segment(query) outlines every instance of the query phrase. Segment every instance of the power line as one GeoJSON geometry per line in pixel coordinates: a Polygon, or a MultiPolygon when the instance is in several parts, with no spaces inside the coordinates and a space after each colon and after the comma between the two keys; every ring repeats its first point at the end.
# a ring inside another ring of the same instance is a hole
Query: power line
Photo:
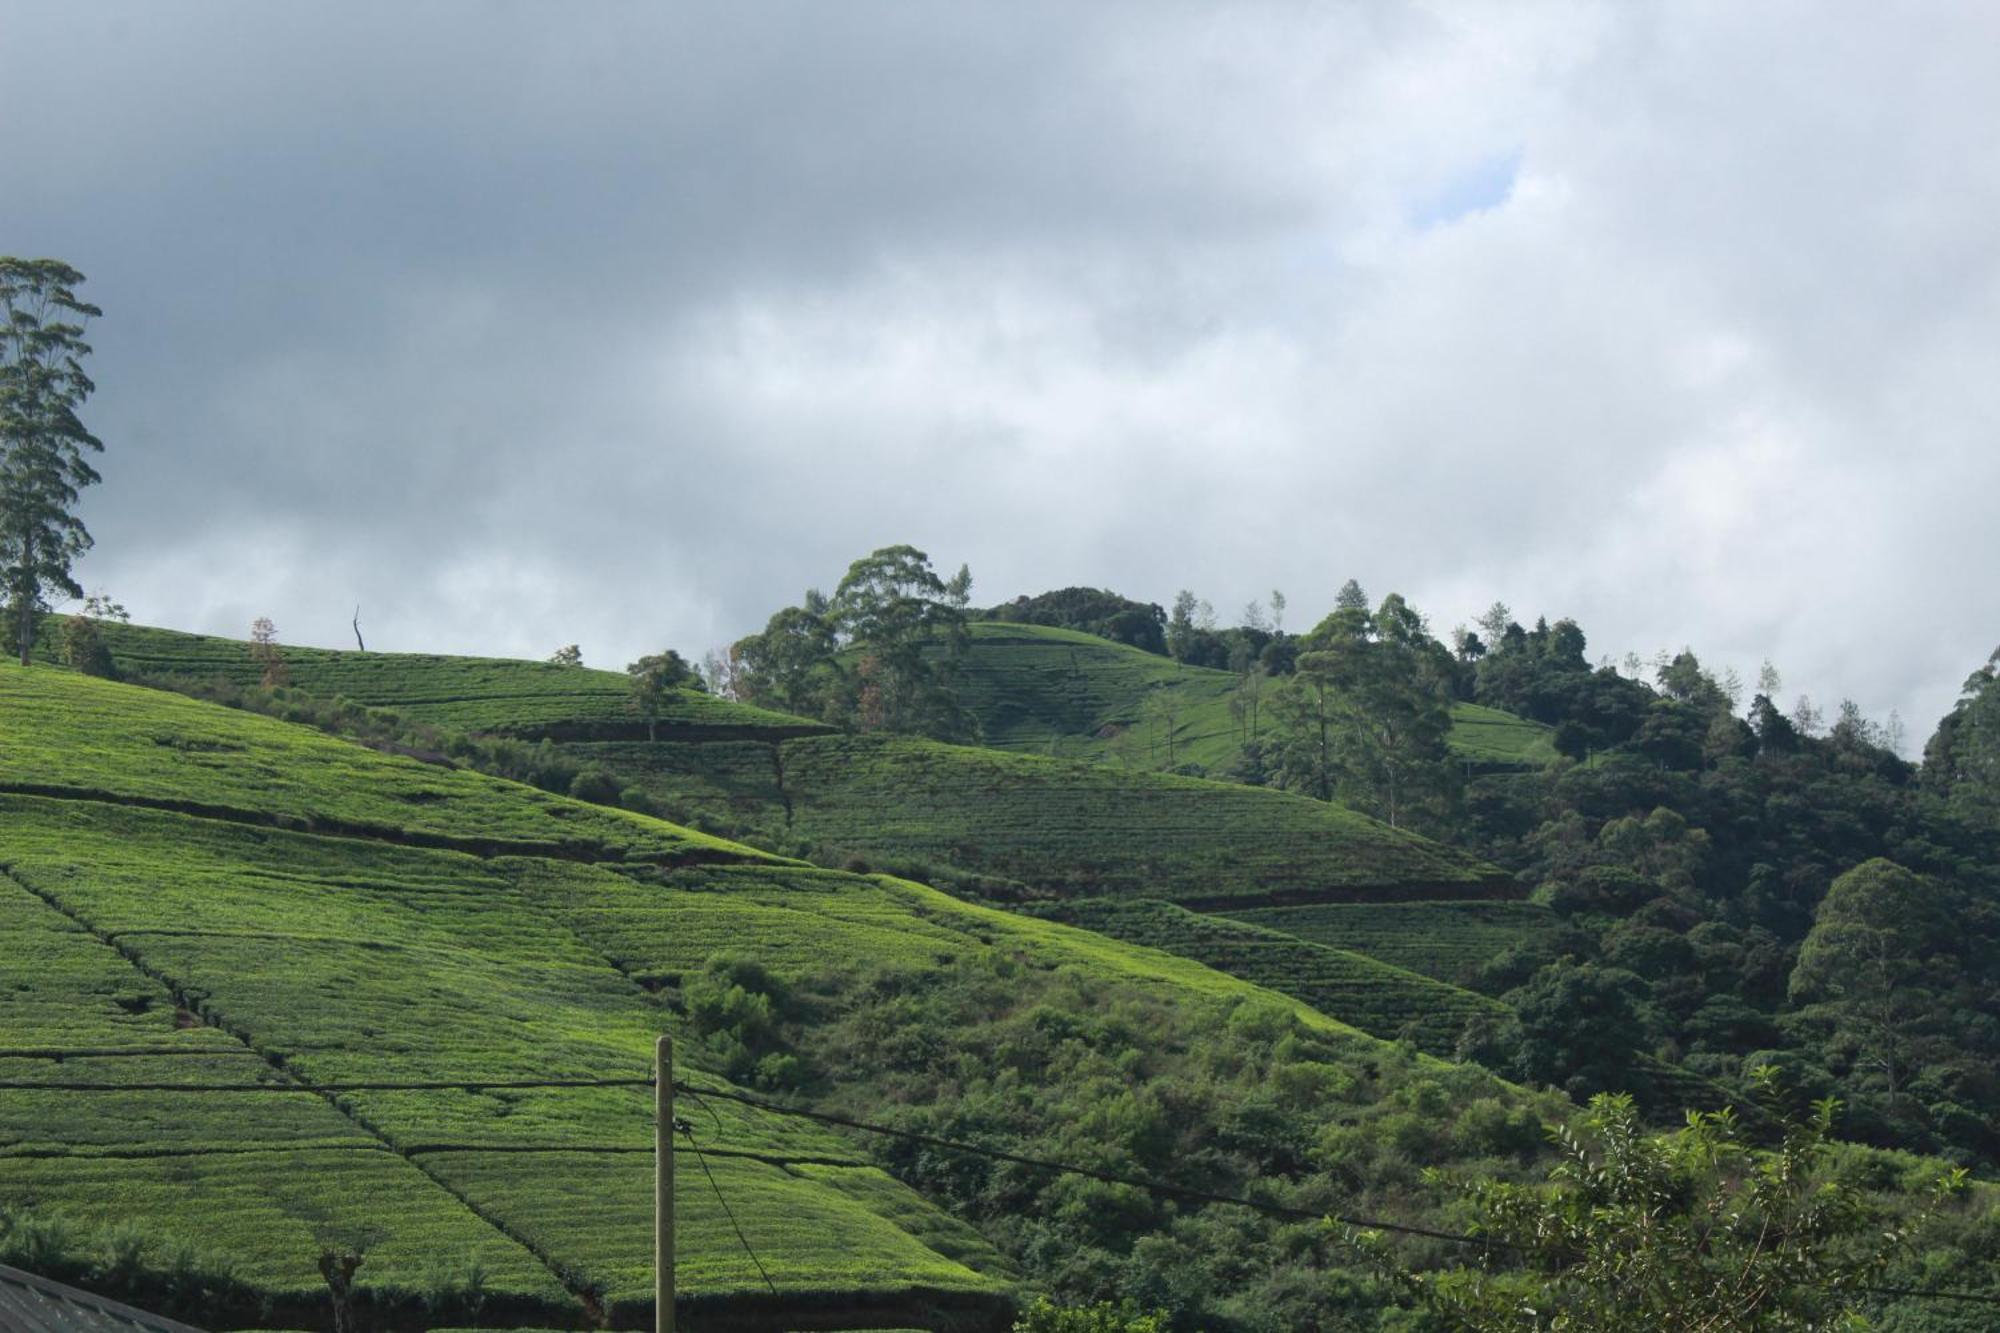
{"type": "MultiPolygon", "coordinates": [[[[825,1112],[784,1105],[729,1089],[680,1084],[677,1089],[695,1098],[722,1129],[721,1117],[701,1099],[711,1096],[774,1115],[793,1117],[1059,1174],[1074,1175],[1184,1201],[1238,1207],[1294,1222],[1332,1221],[1351,1227],[1519,1253],[1524,1247],[1492,1238],[1449,1232],[1383,1220],[1344,1216],[1329,1210],[1308,1210],[1034,1157],[825,1112]]],[[[333,1094],[373,1091],[462,1091],[605,1088],[632,1089],[654,1087],[654,1078],[631,1077],[590,1079],[365,1081],[317,1085],[304,1083],[226,1084],[112,1084],[65,1082],[0,1081],[0,1091],[24,1090],[94,1093],[143,1091],[293,1094],[302,1093],[333,1094]]],[[[1933,1289],[1857,1286],[1850,1289],[1868,1295],[1959,1301],[2000,1306],[2000,1295],[1933,1289]]],[[[685,1134],[739,1239],[768,1284],[772,1282],[749,1243],[693,1139],[692,1126],[681,1120],[674,1128],[685,1134]]]]}
{"type": "Polygon", "coordinates": [[[894,1127],[860,1121],[830,1113],[784,1106],[730,1090],[703,1087],[700,1092],[774,1114],[791,1116],[1056,1173],[1080,1176],[1192,1202],[1236,1206],[1292,1221],[1332,1221],[1365,1230],[1382,1230],[1437,1240],[1511,1250],[1520,1248],[1496,1240],[1386,1221],[1343,1216],[1326,1210],[1307,1210],[1076,1165],[1022,1155],[894,1127]]]}
{"type": "Polygon", "coordinates": [[[705,1155],[695,1141],[693,1125],[684,1119],[676,1119],[674,1128],[685,1137],[740,1243],[766,1283],[773,1296],[779,1295],[776,1286],[744,1232],[707,1162],[705,1155]]]}

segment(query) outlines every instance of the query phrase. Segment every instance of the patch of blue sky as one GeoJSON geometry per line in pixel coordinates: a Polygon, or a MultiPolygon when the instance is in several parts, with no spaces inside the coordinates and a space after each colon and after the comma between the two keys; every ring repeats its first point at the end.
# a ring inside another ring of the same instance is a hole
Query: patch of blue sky
{"type": "Polygon", "coordinates": [[[1517,149],[1505,153],[1486,157],[1448,177],[1433,191],[1415,201],[1408,213],[1409,223],[1415,230],[1425,230],[1454,223],[1470,215],[1491,210],[1504,204],[1512,194],[1522,161],[1521,151],[1517,149]]]}

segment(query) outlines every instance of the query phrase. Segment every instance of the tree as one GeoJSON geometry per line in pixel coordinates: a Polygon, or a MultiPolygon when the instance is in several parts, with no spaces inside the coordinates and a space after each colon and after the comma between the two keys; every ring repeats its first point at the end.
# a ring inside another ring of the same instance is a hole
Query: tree
{"type": "Polygon", "coordinates": [[[1894,1117],[1914,1069],[1923,1062],[1940,1029],[1955,1019],[1946,997],[1956,980],[1955,918],[1944,890],[1893,862],[1877,857],[1841,875],[1831,886],[1799,951],[1789,986],[1792,1002],[1802,1007],[1800,1025],[1820,1030],[1837,1057],[1884,1091],[1887,1113],[1894,1117]]]}
{"type": "Polygon", "coordinates": [[[549,657],[548,663],[562,667],[580,667],[584,664],[579,645],[571,644],[558,649],[549,657]]]}
{"type": "Polygon", "coordinates": [[[260,616],[253,621],[251,629],[250,657],[259,668],[261,684],[267,688],[278,688],[288,683],[289,671],[276,637],[275,624],[268,616],[260,616]]]}
{"type": "Polygon", "coordinates": [[[78,598],[83,592],[72,575],[72,563],[93,544],[75,509],[81,490],[101,480],[85,455],[102,451],[102,443],[84,427],[77,413],[95,387],[80,366],[91,350],[82,337],[87,321],[102,312],[74,295],[84,275],[57,260],[0,257],[0,428],[0,570],[21,665],[29,665],[40,613],[48,611],[51,591],[78,598]]]}
{"type": "Polygon", "coordinates": [[[1924,751],[1924,780],[1927,786],[1939,793],[1960,816],[1989,828],[2000,828],[2000,648],[1966,680],[1954,710],[1943,718],[1924,751]]]}
{"type": "Polygon", "coordinates": [[[807,716],[837,721],[842,719],[847,677],[836,658],[837,640],[835,630],[824,610],[825,598],[809,589],[804,604],[774,612],[761,633],[743,638],[729,648],[737,697],[743,701],[807,716]]]}
{"type": "MultiPolygon", "coordinates": [[[[1834,1170],[1831,1130],[1838,1103],[1821,1100],[1807,1117],[1780,1114],[1776,1147],[1760,1148],[1747,1143],[1732,1112],[1689,1112],[1687,1127],[1663,1136],[1649,1133],[1629,1095],[1599,1094],[1574,1127],[1553,1131],[1561,1159],[1540,1186],[1484,1181],[1471,1192],[1480,1220],[1475,1230],[1503,1253],[1495,1268],[1462,1267],[1403,1278],[1450,1326],[1476,1333],[1629,1333],[1748,1333],[1755,1329],[1800,1333],[1846,1327],[1862,1298],[1909,1235],[1925,1226],[1937,1204],[1966,1187],[1963,1171],[1941,1171],[1912,1217],[1892,1218],[1834,1170]]],[[[1759,1084],[1775,1101],[1773,1070],[1764,1066],[1759,1084]]]]}
{"type": "Polygon", "coordinates": [[[1507,993],[1503,1000],[1518,1014],[1519,1026],[1512,1063],[1516,1076],[1538,1083],[1560,1083],[1575,1095],[1600,1091],[1622,1084],[1633,1059],[1652,1040],[1654,1023],[1646,982],[1630,971],[1563,959],[1540,969],[1527,985],[1507,993]]]}
{"type": "Polygon", "coordinates": [[[1287,604],[1286,597],[1281,590],[1273,588],[1270,594],[1269,603],[1273,635],[1282,635],[1284,618],[1287,604]]]}
{"type": "Polygon", "coordinates": [[[977,725],[956,698],[956,675],[969,641],[965,603],[971,584],[970,571],[963,568],[949,586],[935,575],[925,552],[905,544],[878,549],[852,564],[829,601],[825,618],[844,647],[852,651],[859,690],[854,713],[863,728],[921,732],[943,739],[965,739],[977,725]]]}
{"type": "Polygon", "coordinates": [[[647,722],[649,742],[656,739],[656,724],[671,689],[700,689],[700,677],[677,651],[671,649],[661,654],[643,657],[626,668],[630,683],[630,707],[647,722]]]}
{"type": "Polygon", "coordinates": [[[1197,631],[1196,616],[1199,606],[1198,600],[1192,590],[1180,589],[1175,596],[1165,630],[1166,647],[1170,656],[1182,661],[1186,660],[1197,631]]]}
{"type": "Polygon", "coordinates": [[[1120,1306],[1105,1302],[1090,1306],[1059,1306],[1044,1296],[1022,1314],[1013,1327],[1013,1333],[1168,1333],[1168,1316],[1163,1312],[1145,1314],[1129,1301],[1120,1306]]]}

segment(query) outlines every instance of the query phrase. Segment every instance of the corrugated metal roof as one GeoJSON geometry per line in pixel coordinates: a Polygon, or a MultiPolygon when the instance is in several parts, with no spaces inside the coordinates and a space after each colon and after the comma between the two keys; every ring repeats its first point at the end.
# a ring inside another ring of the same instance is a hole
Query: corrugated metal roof
{"type": "Polygon", "coordinates": [[[20,1270],[0,1265],[0,1333],[200,1333],[188,1325],[155,1315],[20,1270]]]}

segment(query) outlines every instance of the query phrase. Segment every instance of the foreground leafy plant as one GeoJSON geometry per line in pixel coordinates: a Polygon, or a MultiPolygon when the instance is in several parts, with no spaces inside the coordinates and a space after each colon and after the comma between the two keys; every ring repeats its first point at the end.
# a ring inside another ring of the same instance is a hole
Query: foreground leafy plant
{"type": "MultiPolygon", "coordinates": [[[[1818,1101],[1808,1117],[1784,1116],[1775,1148],[1747,1144],[1732,1112],[1690,1113],[1686,1127],[1664,1137],[1647,1132],[1630,1097],[1607,1093],[1594,1098],[1576,1127],[1553,1131],[1562,1156],[1545,1184],[1482,1183],[1472,1194],[1481,1218],[1476,1232],[1492,1243],[1495,1268],[1461,1267],[1407,1279],[1427,1304],[1457,1327],[1479,1333],[1525,1330],[1571,1333],[1637,1329],[1714,1333],[1744,1330],[1821,1330],[1863,1327],[1856,1309],[1909,1235],[1924,1225],[1939,1202],[1965,1188],[1965,1171],[1943,1170],[1924,1205],[1899,1217],[1830,1172],[1834,1099],[1818,1101]]],[[[1775,1074],[1760,1075],[1761,1092],[1774,1092],[1775,1074]]]]}

